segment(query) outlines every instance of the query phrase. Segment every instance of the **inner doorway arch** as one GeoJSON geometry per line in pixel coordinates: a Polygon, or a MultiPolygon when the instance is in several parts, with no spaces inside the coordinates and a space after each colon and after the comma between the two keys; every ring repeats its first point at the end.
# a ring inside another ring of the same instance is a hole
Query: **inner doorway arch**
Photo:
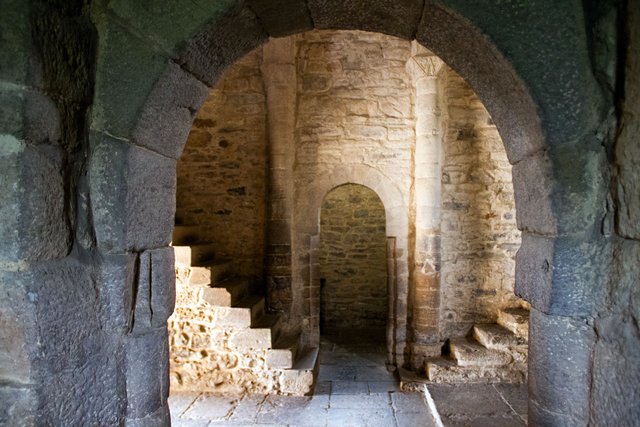
{"type": "Polygon", "coordinates": [[[385,210],[381,200],[372,190],[364,186],[352,184],[345,184],[331,190],[325,197],[320,211],[320,244],[319,253],[320,287],[320,326],[321,334],[331,335],[350,334],[357,336],[365,336],[372,340],[384,342],[388,318],[390,295],[388,284],[385,210]]]}

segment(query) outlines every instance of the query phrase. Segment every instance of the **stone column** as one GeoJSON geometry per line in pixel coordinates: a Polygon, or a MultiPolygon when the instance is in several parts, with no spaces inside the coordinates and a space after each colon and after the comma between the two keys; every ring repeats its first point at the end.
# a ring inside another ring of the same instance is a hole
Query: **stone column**
{"type": "Polygon", "coordinates": [[[265,262],[268,306],[273,310],[290,314],[292,302],[291,243],[293,203],[293,181],[292,176],[294,156],[294,141],[296,86],[295,39],[290,37],[272,40],[263,46],[263,62],[261,68],[266,89],[268,124],[268,174],[269,184],[266,254],[265,262]]]}
{"type": "Polygon", "coordinates": [[[440,296],[440,232],[441,200],[441,145],[444,131],[438,76],[443,64],[440,59],[414,42],[412,48],[412,55],[407,64],[407,68],[413,79],[415,91],[416,139],[414,161],[415,245],[412,288],[413,301],[412,324],[413,335],[412,352],[412,365],[416,370],[422,366],[425,358],[440,354],[440,345],[438,336],[440,296]]]}

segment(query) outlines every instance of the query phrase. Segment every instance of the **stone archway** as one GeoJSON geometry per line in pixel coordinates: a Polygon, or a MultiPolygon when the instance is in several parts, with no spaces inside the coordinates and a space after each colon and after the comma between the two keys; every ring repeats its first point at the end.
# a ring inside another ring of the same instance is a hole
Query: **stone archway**
{"type": "MultiPolygon", "coordinates": [[[[25,269],[30,261],[52,261],[26,272],[19,281],[27,296],[29,283],[47,280],[49,294],[59,283],[88,292],[85,282],[93,282],[96,292],[88,296],[101,310],[77,311],[66,295],[51,294],[50,305],[60,301],[61,311],[72,314],[65,325],[71,329],[56,345],[71,344],[80,336],[88,350],[69,359],[55,352],[55,371],[64,377],[60,384],[96,383],[74,377],[90,365],[95,378],[111,378],[110,373],[125,372],[107,383],[100,412],[75,389],[61,391],[47,382],[35,386],[37,395],[61,397],[38,410],[42,419],[55,419],[64,400],[89,423],[134,421],[144,419],[166,420],[166,333],[162,327],[171,302],[172,274],[169,244],[174,207],[175,163],[194,115],[210,86],[227,65],[267,39],[313,28],[363,29],[416,39],[441,57],[474,87],[499,127],[513,168],[519,227],[525,232],[517,264],[518,292],[532,304],[530,414],[532,424],[585,424],[591,411],[609,411],[609,405],[589,395],[591,379],[602,372],[602,357],[591,360],[596,341],[594,329],[585,319],[595,311],[601,285],[607,281],[611,247],[606,228],[607,161],[598,131],[605,103],[592,72],[582,7],[572,2],[512,4],[488,2],[483,8],[457,1],[431,2],[294,0],[278,2],[219,2],[208,11],[187,0],[148,8],[146,3],[114,2],[94,6],[92,13],[99,37],[88,158],[88,177],[76,195],[91,225],[77,224],[80,246],[67,260],[59,261],[71,251],[63,238],[53,245],[47,237],[20,240],[5,258],[25,269]],[[85,338],[83,319],[91,319],[108,339],[98,343],[85,338]],[[557,359],[554,352],[573,355],[571,361],[557,359]],[[101,354],[91,365],[85,354],[101,354]]],[[[47,208],[34,211],[33,221],[17,222],[15,227],[30,237],[43,224],[68,222],[53,194],[63,194],[63,179],[47,182],[52,173],[26,179],[47,208]]],[[[14,144],[9,154],[46,171],[63,168],[57,156],[45,156],[40,148],[14,144]]],[[[23,345],[35,348],[40,336],[57,341],[58,332],[29,326],[23,345]]],[[[30,305],[24,318],[30,322],[42,313],[30,305]]],[[[24,405],[39,407],[30,389],[24,405]]],[[[60,226],[56,237],[64,236],[67,227],[60,226]]],[[[29,202],[18,205],[30,210],[29,202]]]]}
{"type": "MultiPolygon", "coordinates": [[[[559,388],[553,376],[536,376],[536,372],[565,372],[565,368],[547,358],[536,342],[536,337],[554,341],[571,328],[581,332],[578,344],[562,343],[566,350],[576,352],[583,370],[569,375],[577,388],[584,391],[575,407],[584,408],[588,401],[587,387],[588,355],[582,345],[594,340],[579,320],[558,320],[552,315],[579,316],[589,309],[593,277],[582,273],[584,265],[590,263],[591,254],[603,245],[583,230],[597,229],[604,204],[604,185],[597,171],[603,160],[603,153],[593,155],[581,150],[577,158],[571,147],[584,144],[585,127],[592,123],[599,100],[591,97],[587,89],[595,84],[588,71],[588,60],[579,28],[574,29],[576,36],[565,41],[572,53],[549,38],[543,28],[525,37],[536,38],[534,53],[514,48],[510,41],[510,26],[503,24],[519,14],[516,10],[495,9],[491,18],[463,8],[449,8],[429,3],[425,7],[409,2],[360,2],[344,6],[339,3],[313,2],[293,2],[273,7],[254,2],[251,7],[238,4],[220,11],[210,22],[200,28],[164,67],[162,58],[152,61],[158,79],[139,98],[141,113],[126,116],[129,124],[117,119],[113,128],[109,115],[116,108],[106,99],[96,110],[94,123],[105,122],[104,133],[95,137],[98,152],[110,153],[114,143],[121,144],[120,155],[131,163],[159,164],[179,153],[185,133],[205,91],[202,81],[210,86],[226,66],[271,36],[276,36],[316,28],[363,29],[416,39],[442,58],[470,83],[489,110],[501,133],[513,170],[519,228],[525,231],[517,265],[518,292],[533,304],[531,364],[537,369],[530,374],[537,389],[532,389],[532,418],[536,420],[538,407],[554,412],[556,403],[543,395],[559,388]],[[540,55],[558,58],[557,67],[570,73],[560,86],[537,68],[548,64],[527,62],[540,55]],[[577,240],[591,248],[580,255],[571,251],[577,240]],[[136,145],[109,140],[109,134],[124,136],[136,145]],[[561,168],[570,157],[573,168],[567,175],[561,168]],[[584,285],[577,293],[571,289],[576,278],[584,285]],[[556,48],[568,55],[565,60],[548,50],[556,48]],[[156,159],[145,151],[136,147],[144,147],[162,155],[156,159]],[[575,85],[576,91],[567,92],[566,84],[575,85]],[[562,264],[563,270],[554,271],[555,262],[562,264]],[[540,265],[551,266],[540,274],[540,265]]],[[[116,176],[93,180],[93,200],[118,205],[117,197],[125,193],[130,213],[119,219],[101,215],[99,204],[94,205],[97,228],[110,231],[97,244],[123,249],[161,246],[168,243],[170,210],[147,215],[154,205],[151,195],[163,193],[164,186],[156,191],[151,170],[147,175],[131,168],[132,179],[124,181],[116,176]],[[146,184],[152,180],[151,187],[142,192],[135,184],[146,184]],[[113,187],[113,181],[130,183],[123,188],[113,187]]],[[[112,73],[106,52],[97,66],[106,76],[112,73]]],[[[122,31],[107,23],[107,40],[122,31]]],[[[544,12],[572,16],[576,10],[560,10],[544,12]]],[[[101,170],[100,162],[93,161],[92,171],[101,170]]],[[[545,25],[553,27],[558,21],[546,19],[545,25]]],[[[583,408],[569,416],[582,418],[583,408]]],[[[144,77],[148,83],[154,81],[147,70],[144,77]]],[[[135,79],[135,72],[120,70],[135,79]]],[[[163,168],[171,170],[171,162],[163,168]]]]}

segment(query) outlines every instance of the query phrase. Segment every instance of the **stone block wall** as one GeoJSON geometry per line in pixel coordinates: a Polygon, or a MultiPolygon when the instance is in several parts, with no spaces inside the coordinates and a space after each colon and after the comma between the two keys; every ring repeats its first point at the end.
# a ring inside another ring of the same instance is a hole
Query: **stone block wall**
{"type": "Polygon", "coordinates": [[[265,93],[260,68],[262,50],[258,49],[244,57],[230,68],[211,91],[195,120],[177,167],[177,183],[176,220],[182,224],[199,225],[202,233],[201,239],[217,244],[217,256],[235,260],[242,274],[262,276],[265,240],[265,221],[267,150],[265,93]]]}
{"type": "Polygon", "coordinates": [[[300,182],[299,187],[301,195],[307,186],[324,175],[347,165],[364,164],[383,172],[389,181],[402,189],[407,203],[411,178],[411,149],[414,139],[413,87],[405,65],[411,54],[411,42],[377,34],[353,31],[334,32],[326,31],[313,31],[297,36],[298,103],[296,129],[296,177],[300,182]]]}
{"type": "Polygon", "coordinates": [[[444,100],[448,117],[445,138],[443,142],[441,248],[442,297],[440,339],[465,335],[474,323],[495,322],[499,308],[518,306],[522,303],[514,294],[515,254],[520,245],[520,234],[516,226],[514,193],[510,165],[498,132],[483,104],[459,75],[447,67],[444,77],[444,100]]]}
{"type": "Polygon", "coordinates": [[[297,104],[295,131],[294,203],[293,280],[294,286],[303,285],[293,306],[302,307],[303,322],[310,332],[310,342],[316,341],[318,332],[320,291],[312,260],[308,258],[310,238],[318,234],[318,212],[322,200],[331,189],[345,183],[361,184],[373,189],[381,199],[387,211],[387,234],[397,238],[397,300],[401,301],[394,328],[397,333],[398,353],[402,354],[406,335],[408,280],[408,224],[412,175],[412,152],[415,141],[414,131],[415,123],[411,77],[406,68],[406,63],[412,54],[410,42],[378,34],[354,31],[313,31],[296,36],[297,104]]]}
{"type": "Polygon", "coordinates": [[[321,281],[320,320],[321,332],[329,334],[342,332],[357,333],[367,333],[384,342],[388,308],[385,211],[380,198],[371,190],[361,185],[347,184],[330,191],[322,204],[320,230],[320,251],[319,256],[321,281]]]}

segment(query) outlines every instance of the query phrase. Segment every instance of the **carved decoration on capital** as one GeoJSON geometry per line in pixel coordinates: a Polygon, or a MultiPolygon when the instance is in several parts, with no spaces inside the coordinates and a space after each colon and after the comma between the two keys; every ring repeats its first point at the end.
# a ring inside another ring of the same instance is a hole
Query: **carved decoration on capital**
{"type": "Polygon", "coordinates": [[[441,59],[434,55],[426,56],[428,55],[422,55],[418,56],[412,56],[407,63],[407,70],[414,78],[427,77],[437,77],[439,73],[444,65],[444,63],[441,59]]]}
{"type": "Polygon", "coordinates": [[[429,77],[437,77],[445,63],[437,56],[425,48],[421,45],[414,41],[412,44],[411,55],[406,65],[407,70],[414,78],[429,77]]]}

